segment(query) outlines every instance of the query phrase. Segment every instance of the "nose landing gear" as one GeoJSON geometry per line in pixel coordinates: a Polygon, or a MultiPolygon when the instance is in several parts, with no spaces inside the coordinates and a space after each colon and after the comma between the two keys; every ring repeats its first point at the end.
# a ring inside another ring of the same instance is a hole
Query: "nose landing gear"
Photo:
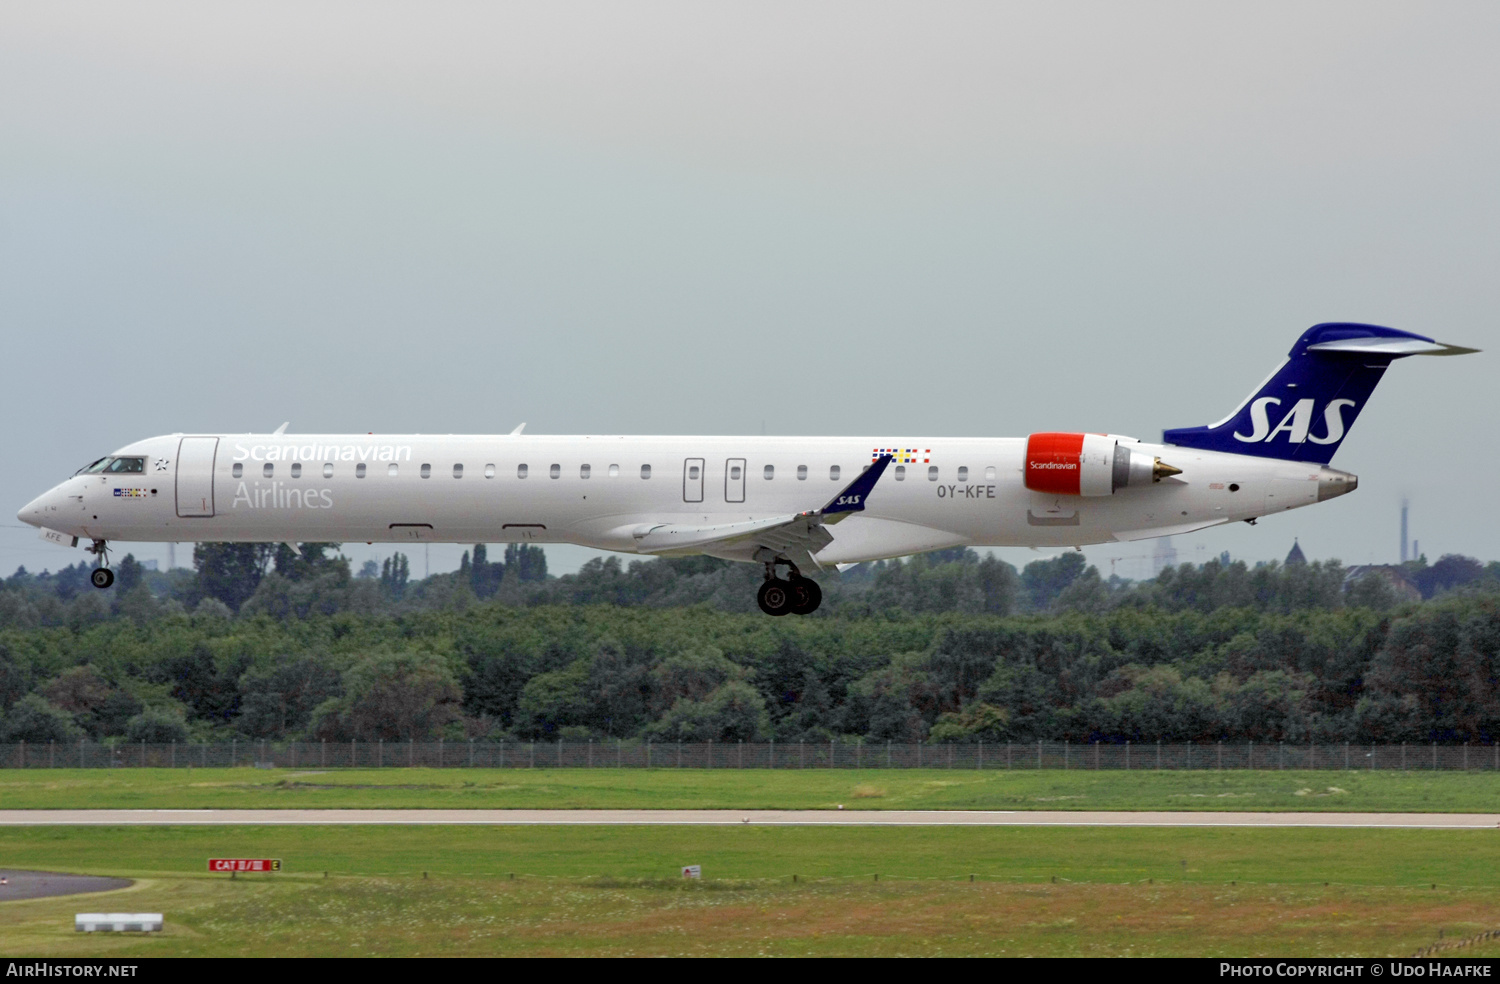
{"type": "Polygon", "coordinates": [[[802,576],[796,566],[787,560],[779,559],[765,562],[765,580],[757,593],[757,602],[762,611],[769,615],[778,616],[789,614],[807,615],[816,610],[822,602],[822,592],[816,581],[802,576]],[[785,564],[789,570],[789,578],[783,579],[776,576],[776,564],[785,564]]]}
{"type": "Polygon", "coordinates": [[[113,572],[109,567],[108,554],[106,541],[96,539],[84,550],[99,557],[100,565],[90,574],[90,580],[95,588],[104,589],[111,587],[115,579],[113,572]]]}

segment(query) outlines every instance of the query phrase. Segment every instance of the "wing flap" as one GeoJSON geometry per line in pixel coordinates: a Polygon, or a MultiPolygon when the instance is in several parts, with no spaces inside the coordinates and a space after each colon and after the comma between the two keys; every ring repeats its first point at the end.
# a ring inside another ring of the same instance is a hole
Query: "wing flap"
{"type": "Polygon", "coordinates": [[[692,549],[714,544],[733,542],[794,522],[798,516],[781,516],[761,520],[698,527],[673,524],[639,527],[632,533],[638,551],[645,553],[692,549]]]}
{"type": "Polygon", "coordinates": [[[1112,536],[1113,540],[1120,542],[1128,542],[1184,534],[1229,522],[1226,518],[1216,518],[1204,521],[1187,523],[1174,526],[1153,528],[1140,530],[1115,532],[1112,536]]]}

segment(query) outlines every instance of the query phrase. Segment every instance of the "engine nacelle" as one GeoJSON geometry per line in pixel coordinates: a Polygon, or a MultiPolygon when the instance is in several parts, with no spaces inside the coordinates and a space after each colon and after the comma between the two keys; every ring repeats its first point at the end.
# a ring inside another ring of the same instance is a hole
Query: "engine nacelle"
{"type": "Polygon", "coordinates": [[[1105,435],[1073,433],[1039,433],[1029,435],[1024,463],[1024,483],[1028,489],[1044,493],[1089,496],[1110,495],[1124,488],[1138,488],[1158,482],[1164,477],[1180,473],[1180,469],[1161,463],[1160,459],[1134,450],[1105,435]]]}

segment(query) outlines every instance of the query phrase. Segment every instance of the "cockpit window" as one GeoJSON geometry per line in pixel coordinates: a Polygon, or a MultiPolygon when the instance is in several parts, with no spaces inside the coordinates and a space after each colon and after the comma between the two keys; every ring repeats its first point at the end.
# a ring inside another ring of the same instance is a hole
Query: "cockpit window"
{"type": "Polygon", "coordinates": [[[145,473],[144,457],[105,457],[98,460],[80,470],[77,474],[134,474],[145,473]]]}

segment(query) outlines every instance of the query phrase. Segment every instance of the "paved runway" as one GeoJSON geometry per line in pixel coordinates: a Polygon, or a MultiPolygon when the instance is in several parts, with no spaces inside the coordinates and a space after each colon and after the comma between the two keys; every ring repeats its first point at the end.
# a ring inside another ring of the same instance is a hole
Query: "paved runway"
{"type": "Polygon", "coordinates": [[[1500,814],[1420,813],[996,811],[747,810],[573,810],[223,809],[219,810],[0,810],[0,826],[85,825],[546,825],[720,825],[748,824],[787,826],[1067,826],[1408,828],[1419,829],[1500,829],[1500,814]]]}
{"type": "Polygon", "coordinates": [[[38,871],[7,869],[0,869],[0,893],[0,902],[15,900],[48,897],[115,890],[127,887],[133,883],[129,879],[38,871]]]}

